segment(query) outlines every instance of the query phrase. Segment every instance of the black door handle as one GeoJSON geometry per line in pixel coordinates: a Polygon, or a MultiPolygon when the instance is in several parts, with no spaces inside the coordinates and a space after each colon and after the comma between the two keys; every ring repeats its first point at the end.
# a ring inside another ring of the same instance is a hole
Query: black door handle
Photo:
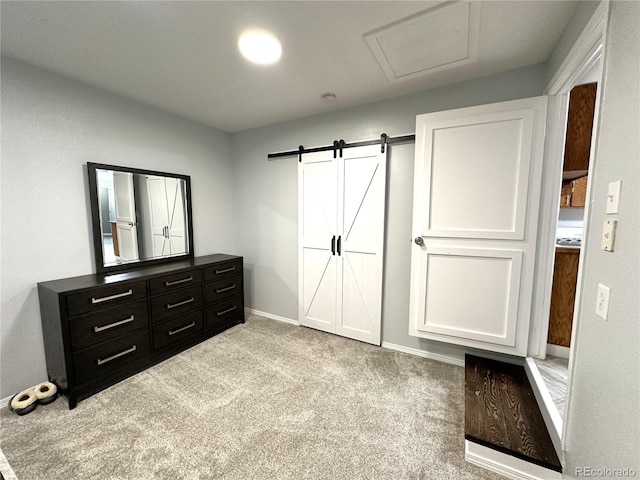
{"type": "Polygon", "coordinates": [[[335,234],[332,238],[331,243],[331,247],[332,255],[335,255],[335,241],[336,239],[335,234]]]}
{"type": "Polygon", "coordinates": [[[337,245],[337,249],[338,255],[341,255],[341,236],[339,236],[338,239],[337,245]]]}

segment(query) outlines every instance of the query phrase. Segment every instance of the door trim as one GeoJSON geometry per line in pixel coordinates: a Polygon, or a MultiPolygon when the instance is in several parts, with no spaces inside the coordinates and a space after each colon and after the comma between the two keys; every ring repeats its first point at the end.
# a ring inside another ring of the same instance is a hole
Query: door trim
{"type": "MultiPolygon", "coordinates": [[[[599,5],[571,50],[545,89],[545,94],[558,97],[558,105],[549,108],[555,107],[555,115],[547,129],[548,142],[545,142],[545,165],[542,182],[542,192],[540,204],[539,237],[538,250],[536,256],[536,276],[534,286],[534,303],[527,356],[545,359],[548,330],[550,301],[553,277],[553,267],[555,255],[555,242],[559,203],[560,183],[564,151],[564,141],[568,108],[568,95],[575,82],[597,61],[602,59],[604,54],[604,43],[609,5],[609,0],[604,0],[599,5]]],[[[586,238],[589,200],[587,200],[585,208],[585,219],[582,238],[586,238]]],[[[599,109],[601,88],[598,88],[594,116],[597,121],[599,109]]],[[[592,149],[597,141],[597,122],[594,122],[594,134],[592,138],[592,149]]],[[[579,299],[580,277],[575,297],[579,299]]],[[[573,317],[577,318],[578,308],[573,317]]],[[[599,86],[603,84],[600,78],[599,86]]],[[[585,250],[584,243],[581,251],[585,250]]],[[[590,193],[588,188],[587,199],[590,193]]]]}
{"type": "MultiPolygon", "coordinates": [[[[598,6],[582,32],[545,89],[549,95],[567,95],[574,84],[593,64],[594,56],[599,56],[602,68],[596,100],[591,150],[592,158],[598,142],[599,126],[598,122],[602,91],[606,41],[609,6],[609,0],[603,0],[598,6]]],[[[547,308],[546,317],[537,318],[533,325],[539,324],[540,328],[536,335],[532,332],[529,347],[529,356],[545,358],[549,316],[547,308]]],[[[561,443],[565,450],[568,434],[568,421],[572,404],[572,373],[576,362],[575,349],[571,348],[569,358],[568,381],[565,403],[565,420],[562,425],[561,443]]],[[[546,271],[546,275],[539,275],[534,286],[539,297],[549,305],[553,272],[553,255],[548,253],[549,262],[538,264],[546,271]]],[[[581,317],[581,298],[583,271],[580,267],[578,275],[576,291],[576,303],[571,340],[571,344],[574,345],[581,325],[575,320],[581,317]]],[[[585,219],[583,227],[583,239],[587,239],[590,226],[588,219],[592,197],[591,182],[594,162],[590,161],[585,210],[585,219]]],[[[558,198],[544,198],[540,205],[541,216],[556,215],[557,220],[557,211],[554,207],[554,202],[558,198]]],[[[564,137],[560,149],[555,158],[555,167],[549,164],[546,168],[555,168],[560,173],[562,166],[564,137]]],[[[553,251],[555,247],[555,231],[553,239],[543,238],[539,250],[553,251]]],[[[583,242],[580,255],[580,264],[584,265],[584,255],[587,245],[583,242]]],[[[549,126],[558,130],[560,125],[549,126]]],[[[563,137],[566,125],[562,125],[563,137]]],[[[543,302],[537,301],[538,306],[543,302]]]]}

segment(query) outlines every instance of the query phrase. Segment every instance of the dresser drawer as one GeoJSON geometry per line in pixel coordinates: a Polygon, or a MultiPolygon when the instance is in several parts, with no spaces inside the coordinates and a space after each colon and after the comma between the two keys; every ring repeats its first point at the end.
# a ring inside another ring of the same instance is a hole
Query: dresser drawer
{"type": "Polygon", "coordinates": [[[243,314],[243,297],[239,295],[214,304],[207,307],[206,312],[206,323],[207,327],[211,327],[221,323],[223,323],[232,318],[243,314]]]}
{"type": "Polygon", "coordinates": [[[111,339],[120,335],[126,334],[147,326],[148,322],[147,300],[142,300],[137,302],[121,306],[105,309],[99,312],[70,319],[71,343],[73,352],[91,345],[111,339]]]}
{"type": "Polygon", "coordinates": [[[123,304],[135,300],[146,298],[147,293],[146,288],[146,281],[123,285],[120,284],[107,287],[103,287],[77,294],[67,296],[67,307],[68,315],[72,316],[95,311],[111,306],[123,304]]]}
{"type": "Polygon", "coordinates": [[[202,270],[191,270],[193,271],[182,272],[168,275],[152,279],[149,283],[150,295],[156,295],[174,291],[184,287],[200,284],[202,281],[202,270]]]}
{"type": "Polygon", "coordinates": [[[154,350],[162,348],[173,343],[178,342],[199,332],[204,328],[204,312],[199,310],[158,324],[154,324],[153,328],[154,350]]]}
{"type": "Polygon", "coordinates": [[[151,299],[152,322],[157,322],[162,320],[198,309],[203,305],[202,287],[200,285],[188,288],[151,299]]]}
{"type": "Polygon", "coordinates": [[[205,284],[205,304],[213,303],[238,294],[242,292],[242,275],[236,275],[205,284]]]}
{"type": "Polygon", "coordinates": [[[205,269],[205,281],[215,280],[216,279],[231,276],[242,273],[242,259],[216,264],[212,266],[207,266],[205,269]]]}
{"type": "Polygon", "coordinates": [[[134,362],[150,354],[149,330],[141,330],[130,335],[126,335],[84,351],[73,354],[76,383],[82,383],[104,377],[119,370],[124,370],[134,362]]]}

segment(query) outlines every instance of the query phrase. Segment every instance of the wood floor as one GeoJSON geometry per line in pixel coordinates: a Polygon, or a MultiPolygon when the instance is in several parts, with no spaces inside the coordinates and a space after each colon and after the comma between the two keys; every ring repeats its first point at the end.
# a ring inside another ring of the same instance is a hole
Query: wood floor
{"type": "Polygon", "coordinates": [[[466,354],[465,359],[465,439],[558,472],[563,470],[556,453],[525,372],[524,367],[482,358],[466,354]]]}

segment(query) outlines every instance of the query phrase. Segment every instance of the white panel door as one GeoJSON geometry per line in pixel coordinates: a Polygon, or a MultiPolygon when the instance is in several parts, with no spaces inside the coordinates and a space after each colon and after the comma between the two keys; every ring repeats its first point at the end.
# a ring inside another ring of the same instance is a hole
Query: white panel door
{"type": "Polygon", "coordinates": [[[304,154],[299,169],[299,322],[303,325],[370,343],[380,344],[386,165],[386,156],[380,153],[380,146],[343,149],[343,157],[335,158],[333,151],[304,154]]]}
{"type": "Polygon", "coordinates": [[[332,333],[336,330],[337,302],[338,287],[336,246],[338,219],[338,160],[333,157],[333,152],[317,152],[303,155],[298,171],[299,207],[299,318],[300,324],[332,333]]]}
{"type": "Polygon", "coordinates": [[[417,116],[415,168],[410,320],[410,335],[525,357],[527,348],[533,281],[547,97],[537,97],[417,116]]]}
{"type": "Polygon", "coordinates": [[[381,324],[381,305],[385,203],[386,156],[381,154],[380,147],[378,145],[345,149],[338,173],[339,197],[342,201],[339,210],[339,225],[337,251],[339,259],[339,270],[338,277],[341,281],[342,298],[336,331],[340,335],[378,345],[380,344],[381,324]]]}
{"type": "Polygon", "coordinates": [[[114,193],[116,216],[116,224],[120,259],[126,261],[139,259],[138,243],[133,180],[133,174],[125,172],[121,172],[113,171],[113,177],[114,193]]]}

